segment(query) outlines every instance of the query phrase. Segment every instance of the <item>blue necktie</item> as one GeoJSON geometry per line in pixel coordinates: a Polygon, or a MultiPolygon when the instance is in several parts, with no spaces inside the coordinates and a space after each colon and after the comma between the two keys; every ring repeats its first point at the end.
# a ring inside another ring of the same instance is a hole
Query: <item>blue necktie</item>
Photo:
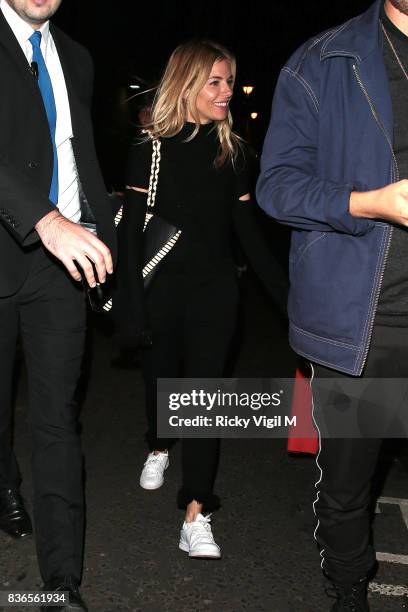
{"type": "Polygon", "coordinates": [[[29,39],[33,49],[33,56],[32,61],[37,63],[38,71],[38,84],[42,97],[48,121],[53,149],[53,172],[49,195],[49,200],[56,205],[58,201],[58,162],[55,138],[56,126],[56,121],[57,115],[54,95],[51,81],[40,46],[42,37],[41,32],[35,31],[29,39]]]}

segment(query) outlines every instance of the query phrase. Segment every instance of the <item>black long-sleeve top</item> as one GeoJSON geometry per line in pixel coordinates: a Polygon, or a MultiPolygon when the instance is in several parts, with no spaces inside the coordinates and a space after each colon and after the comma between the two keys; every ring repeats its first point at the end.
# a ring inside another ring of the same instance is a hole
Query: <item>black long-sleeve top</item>
{"type": "MultiPolygon", "coordinates": [[[[180,229],[182,233],[174,248],[164,259],[158,274],[182,274],[193,283],[202,275],[236,274],[233,250],[233,229],[235,228],[251,263],[282,313],[286,308],[287,280],[262,237],[255,213],[255,204],[253,200],[246,201],[239,198],[250,192],[249,168],[249,158],[244,145],[240,150],[234,164],[229,160],[219,167],[214,164],[219,148],[218,135],[212,123],[201,126],[198,133],[191,141],[185,142],[195,129],[195,124],[186,123],[179,134],[171,138],[163,138],[161,142],[161,156],[157,194],[153,211],[180,229]]],[[[147,199],[147,194],[128,189],[124,213],[119,232],[120,249],[119,274],[120,283],[124,288],[133,318],[142,320],[141,308],[142,232],[147,199]]],[[[130,151],[126,181],[128,186],[148,189],[152,155],[152,144],[149,140],[133,143],[130,151]]]]}
{"type": "MultiPolygon", "coordinates": [[[[162,139],[158,187],[154,212],[183,231],[174,249],[167,256],[161,267],[168,273],[190,273],[211,272],[217,275],[223,271],[232,271],[234,267],[232,248],[232,217],[234,208],[240,197],[249,192],[248,172],[244,152],[240,151],[234,167],[230,161],[217,169],[214,164],[219,146],[218,136],[212,123],[201,126],[195,138],[188,142],[184,140],[193,133],[196,124],[186,123],[181,131],[175,137],[162,139]]],[[[126,181],[129,186],[148,188],[149,182],[152,152],[152,142],[136,143],[131,147],[126,181]]]]}

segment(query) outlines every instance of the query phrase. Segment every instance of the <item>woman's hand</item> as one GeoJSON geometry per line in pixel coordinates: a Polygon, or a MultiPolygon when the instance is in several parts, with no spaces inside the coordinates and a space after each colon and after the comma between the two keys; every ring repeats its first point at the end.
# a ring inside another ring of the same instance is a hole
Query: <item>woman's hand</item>
{"type": "Polygon", "coordinates": [[[247,201],[251,199],[251,195],[252,194],[248,193],[244,195],[239,198],[240,201],[247,201]]]}

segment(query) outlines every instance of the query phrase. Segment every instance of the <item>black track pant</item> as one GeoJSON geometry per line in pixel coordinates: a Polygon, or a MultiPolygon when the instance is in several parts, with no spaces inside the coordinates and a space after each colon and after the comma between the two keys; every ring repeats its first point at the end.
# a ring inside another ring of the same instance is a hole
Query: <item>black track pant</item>
{"type": "MultiPolygon", "coordinates": [[[[181,275],[163,276],[160,271],[148,294],[147,308],[153,339],[153,346],[145,351],[143,369],[146,388],[146,404],[149,429],[147,436],[149,448],[160,450],[170,446],[171,440],[157,438],[156,385],[157,378],[218,378],[223,376],[227,357],[236,322],[238,296],[235,276],[229,275],[196,278],[189,281],[181,275]]],[[[183,482],[178,498],[179,507],[184,507],[194,499],[204,504],[206,510],[215,509],[220,503],[212,491],[218,462],[219,439],[193,439],[183,438],[182,443],[182,462],[183,482]]]]}
{"type": "MultiPolygon", "coordinates": [[[[322,567],[333,580],[339,583],[354,583],[367,576],[375,563],[375,555],[370,536],[370,512],[372,481],[382,442],[382,438],[336,438],[334,430],[331,438],[321,438],[321,450],[317,460],[320,471],[317,485],[318,499],[314,506],[318,522],[315,536],[321,548],[322,567]]],[[[370,426],[385,432],[397,416],[408,410],[408,392],[404,379],[408,378],[408,328],[396,328],[376,325],[362,378],[400,379],[396,385],[388,379],[375,384],[376,400],[385,408],[370,426]]],[[[336,387],[331,395],[331,401],[323,405],[316,390],[317,381],[313,393],[315,419],[318,425],[323,420],[327,424],[326,411],[345,410],[347,403],[345,396],[351,377],[318,365],[313,365],[315,378],[336,378],[336,387]]],[[[363,419],[367,418],[367,407],[373,398],[366,391],[356,400],[363,419]]],[[[401,437],[405,430],[401,425],[401,437]]],[[[406,415],[402,420],[407,421],[406,415]]]]}

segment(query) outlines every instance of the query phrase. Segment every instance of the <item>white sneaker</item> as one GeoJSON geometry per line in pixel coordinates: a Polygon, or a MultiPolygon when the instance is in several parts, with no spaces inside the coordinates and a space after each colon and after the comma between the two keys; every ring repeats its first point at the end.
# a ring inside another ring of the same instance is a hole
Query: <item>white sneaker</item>
{"type": "Polygon", "coordinates": [[[220,547],[215,543],[210,524],[210,515],[204,517],[200,512],[194,522],[184,522],[180,534],[179,548],[185,552],[189,552],[189,557],[196,558],[212,558],[217,559],[221,557],[220,547]]]}
{"type": "Polygon", "coordinates": [[[156,454],[153,452],[149,453],[144,465],[140,478],[140,486],[145,489],[150,490],[154,490],[160,488],[164,482],[164,472],[169,465],[168,453],[162,452],[156,454]]]}

